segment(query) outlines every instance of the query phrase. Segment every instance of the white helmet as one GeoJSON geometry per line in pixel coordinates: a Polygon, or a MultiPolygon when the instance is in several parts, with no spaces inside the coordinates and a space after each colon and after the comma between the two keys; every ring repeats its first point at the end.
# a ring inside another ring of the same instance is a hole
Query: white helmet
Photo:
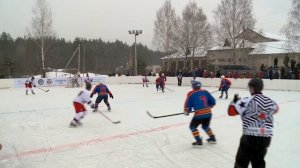
{"type": "Polygon", "coordinates": [[[221,77],[222,79],[226,77],[224,76],[223,74],[221,77]]]}

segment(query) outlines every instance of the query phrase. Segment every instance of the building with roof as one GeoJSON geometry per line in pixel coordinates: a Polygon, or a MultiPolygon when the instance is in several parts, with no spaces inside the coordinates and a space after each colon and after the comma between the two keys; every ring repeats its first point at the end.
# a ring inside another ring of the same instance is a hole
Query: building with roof
{"type": "Polygon", "coordinates": [[[251,71],[251,70],[255,72],[259,71],[262,64],[266,65],[269,67],[274,66],[274,61],[277,57],[278,63],[278,67],[282,67],[285,57],[287,57],[291,60],[294,59],[298,64],[300,61],[300,50],[294,50],[288,47],[287,43],[288,41],[283,37],[265,33],[260,33],[248,28],[243,30],[236,38],[240,39],[244,42],[248,44],[247,47],[233,49],[230,46],[230,41],[226,40],[225,45],[222,47],[219,46],[213,47],[205,51],[201,50],[196,50],[193,58],[192,55],[185,56],[185,53],[177,52],[171,55],[168,55],[162,58],[161,57],[163,70],[173,72],[175,72],[180,69],[190,70],[195,68],[199,68],[206,69],[213,72],[226,70],[229,71],[251,71]]]}

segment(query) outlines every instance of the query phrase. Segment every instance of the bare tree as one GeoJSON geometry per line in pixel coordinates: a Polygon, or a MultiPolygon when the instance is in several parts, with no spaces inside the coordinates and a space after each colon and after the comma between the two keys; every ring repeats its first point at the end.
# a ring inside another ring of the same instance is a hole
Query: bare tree
{"type": "Polygon", "coordinates": [[[300,0],[292,0],[292,8],[289,14],[289,17],[288,22],[282,29],[283,33],[284,33],[288,40],[288,42],[287,44],[289,49],[293,51],[300,51],[300,0]]]}
{"type": "Polygon", "coordinates": [[[185,61],[184,65],[186,69],[186,67],[187,59],[188,55],[192,54],[191,69],[193,69],[193,65],[195,50],[200,49],[204,50],[209,46],[211,33],[210,30],[210,26],[207,20],[207,18],[203,11],[201,7],[198,7],[196,2],[191,2],[184,8],[176,36],[176,40],[178,48],[183,52],[185,53],[185,61]]]}
{"type": "Polygon", "coordinates": [[[46,44],[48,39],[55,35],[54,34],[52,24],[52,14],[51,9],[48,4],[46,0],[37,0],[36,2],[36,6],[33,8],[32,13],[33,11],[33,16],[31,24],[31,30],[28,34],[35,39],[41,51],[42,69],[43,73],[43,77],[45,77],[45,55],[49,47],[49,44],[46,44]]]}
{"type": "Polygon", "coordinates": [[[176,21],[176,17],[175,10],[176,9],[172,8],[171,1],[166,0],[162,7],[157,11],[156,15],[156,19],[154,22],[154,31],[153,44],[160,50],[167,53],[174,50],[174,45],[173,47],[174,39],[174,34],[176,27],[177,22],[176,21]]]}
{"type": "Polygon", "coordinates": [[[228,39],[231,43],[231,47],[233,50],[232,55],[233,53],[233,64],[237,63],[236,52],[235,54],[235,49],[239,47],[243,47],[243,41],[239,39],[235,38],[237,37],[239,33],[241,33],[243,29],[248,28],[254,28],[255,26],[255,20],[252,12],[253,6],[253,1],[251,0],[222,0],[215,11],[214,12],[215,23],[214,28],[215,36],[216,40],[215,41],[217,45],[222,46],[226,39],[228,39]]]}

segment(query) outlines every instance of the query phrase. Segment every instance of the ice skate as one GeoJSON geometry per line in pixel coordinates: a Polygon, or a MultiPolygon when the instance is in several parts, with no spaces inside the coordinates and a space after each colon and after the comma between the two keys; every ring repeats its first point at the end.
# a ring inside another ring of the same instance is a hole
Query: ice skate
{"type": "Polygon", "coordinates": [[[75,123],[71,122],[69,126],[72,127],[77,127],[77,125],[75,123]]]}
{"type": "Polygon", "coordinates": [[[202,144],[202,139],[200,139],[200,140],[192,143],[193,146],[202,146],[203,142],[202,144]]]}
{"type": "Polygon", "coordinates": [[[83,124],[79,121],[76,121],[76,125],[79,126],[83,124]]]}
{"type": "Polygon", "coordinates": [[[107,110],[110,111],[111,111],[111,107],[109,106],[107,110]]]}
{"type": "Polygon", "coordinates": [[[31,91],[34,96],[35,94],[33,90],[32,89],[31,91]]]}
{"type": "Polygon", "coordinates": [[[208,142],[214,144],[216,144],[216,140],[214,135],[211,135],[213,136],[209,136],[211,137],[207,139],[208,142]]]}

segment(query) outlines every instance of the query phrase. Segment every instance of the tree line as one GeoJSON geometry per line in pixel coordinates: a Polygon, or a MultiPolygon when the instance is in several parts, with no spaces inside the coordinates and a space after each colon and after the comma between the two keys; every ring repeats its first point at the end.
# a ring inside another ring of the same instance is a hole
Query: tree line
{"type": "MultiPolygon", "coordinates": [[[[55,37],[46,39],[48,45],[45,49],[45,70],[57,69],[61,69],[65,67],[72,56],[74,54],[74,57],[66,68],[70,69],[78,69],[78,53],[74,53],[76,49],[80,46],[80,71],[82,72],[84,67],[86,72],[91,72],[99,74],[104,74],[115,73],[116,67],[121,66],[127,66],[129,56],[132,56],[132,60],[134,57],[134,45],[129,45],[121,41],[117,40],[113,42],[106,42],[100,39],[93,39],[77,38],[73,41],[69,41],[62,38],[53,38],[55,37]]],[[[42,74],[42,62],[41,51],[36,40],[31,37],[20,37],[13,39],[9,33],[3,32],[0,37],[0,78],[19,77],[24,77],[34,75],[42,74]]],[[[162,53],[158,51],[153,51],[146,46],[141,44],[137,44],[138,60],[138,71],[141,75],[147,65],[159,65],[162,53]]]]}

